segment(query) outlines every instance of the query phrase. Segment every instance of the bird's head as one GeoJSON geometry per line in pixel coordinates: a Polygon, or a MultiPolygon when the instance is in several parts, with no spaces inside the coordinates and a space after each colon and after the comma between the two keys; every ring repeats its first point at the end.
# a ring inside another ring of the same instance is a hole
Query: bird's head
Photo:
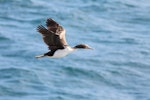
{"type": "Polygon", "coordinates": [[[77,45],[73,48],[76,49],[94,49],[89,46],[85,44],[80,44],[78,45],[77,45]]]}

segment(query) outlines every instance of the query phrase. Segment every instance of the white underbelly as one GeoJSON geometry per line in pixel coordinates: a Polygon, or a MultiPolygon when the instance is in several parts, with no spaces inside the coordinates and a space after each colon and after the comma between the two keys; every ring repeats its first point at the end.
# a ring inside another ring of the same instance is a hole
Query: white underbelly
{"type": "Polygon", "coordinates": [[[68,47],[64,49],[57,50],[51,58],[60,58],[65,56],[69,54],[74,51],[74,50],[68,47]]]}

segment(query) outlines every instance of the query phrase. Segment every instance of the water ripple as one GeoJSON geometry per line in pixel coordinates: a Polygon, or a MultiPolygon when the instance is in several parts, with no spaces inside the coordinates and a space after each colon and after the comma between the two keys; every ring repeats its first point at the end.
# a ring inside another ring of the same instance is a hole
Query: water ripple
{"type": "Polygon", "coordinates": [[[29,0],[25,2],[24,0],[0,0],[0,81],[0,99],[5,100],[25,100],[29,99],[36,100],[81,100],[97,100],[101,99],[108,100],[124,100],[125,98],[128,100],[149,100],[149,87],[150,78],[149,72],[150,46],[149,36],[150,31],[149,28],[150,12],[149,7],[150,2],[145,0],[135,1],[137,0],[126,0],[122,1],[116,0],[78,0],[74,1],[62,0],[61,2],[58,0],[29,0]],[[40,34],[36,31],[36,27],[40,24],[45,25],[45,20],[50,17],[53,18],[57,21],[67,30],[67,34],[66,34],[68,42],[71,46],[82,43],[86,43],[95,49],[93,50],[80,50],[73,53],[62,59],[53,59],[47,58],[39,59],[35,59],[35,55],[41,54],[47,52],[48,50],[42,39],[40,34]]]}

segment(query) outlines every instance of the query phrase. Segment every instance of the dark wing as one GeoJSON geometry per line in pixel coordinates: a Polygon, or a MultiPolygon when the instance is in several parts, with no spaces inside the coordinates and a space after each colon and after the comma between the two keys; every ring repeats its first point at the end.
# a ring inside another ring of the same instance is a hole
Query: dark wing
{"type": "Polygon", "coordinates": [[[46,44],[48,45],[50,50],[63,49],[64,47],[65,46],[61,43],[60,38],[60,36],[56,34],[52,31],[49,30],[44,27],[44,26],[41,25],[37,27],[38,32],[42,34],[43,35],[43,39],[46,44]]]}
{"type": "Polygon", "coordinates": [[[60,26],[57,22],[50,18],[48,18],[46,22],[46,27],[47,25],[48,29],[54,28],[58,28],[56,27],[60,26]]]}
{"type": "Polygon", "coordinates": [[[49,31],[51,31],[58,35],[59,35],[60,40],[63,45],[68,45],[66,40],[65,33],[65,29],[57,23],[57,22],[50,18],[48,18],[46,22],[46,25],[49,31]]]}

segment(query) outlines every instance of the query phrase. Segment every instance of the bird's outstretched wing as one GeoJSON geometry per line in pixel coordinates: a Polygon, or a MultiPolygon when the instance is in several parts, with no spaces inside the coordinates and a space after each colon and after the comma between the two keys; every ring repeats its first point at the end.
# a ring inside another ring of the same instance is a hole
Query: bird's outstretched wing
{"type": "Polygon", "coordinates": [[[53,19],[49,18],[48,18],[46,22],[46,25],[49,31],[53,31],[55,34],[59,35],[60,40],[63,45],[68,45],[66,40],[65,33],[65,29],[55,21],[53,19]]]}
{"type": "Polygon", "coordinates": [[[52,19],[48,18],[46,22],[47,28],[48,28],[47,30],[44,26],[40,25],[37,27],[37,31],[42,34],[44,42],[47,44],[50,50],[63,49],[66,44],[67,46],[67,43],[65,37],[65,31],[62,26],[61,26],[52,19]]]}

